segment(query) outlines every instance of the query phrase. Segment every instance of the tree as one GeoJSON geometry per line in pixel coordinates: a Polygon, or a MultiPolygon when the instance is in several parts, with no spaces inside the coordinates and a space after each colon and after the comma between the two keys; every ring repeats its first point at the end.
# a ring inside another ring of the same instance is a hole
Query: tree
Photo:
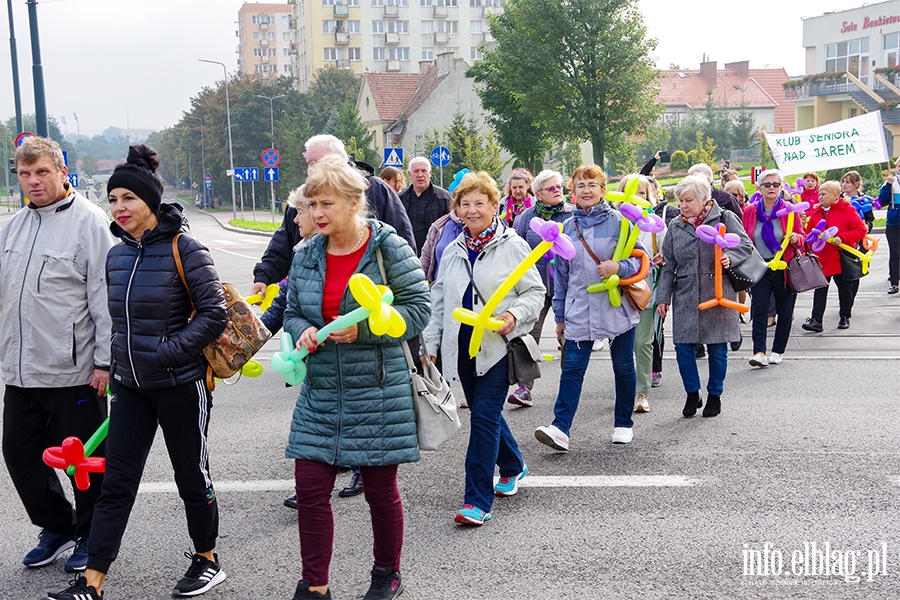
{"type": "Polygon", "coordinates": [[[355,101],[359,93],[360,85],[360,77],[345,69],[329,66],[316,71],[314,80],[304,95],[307,107],[306,111],[313,130],[317,133],[323,133],[330,117],[334,114],[349,100],[355,101]]]}
{"type": "Polygon", "coordinates": [[[476,71],[486,71],[509,88],[508,92],[521,102],[506,111],[501,103],[491,104],[491,111],[509,121],[521,112],[531,116],[533,121],[554,135],[573,140],[588,140],[592,142],[594,163],[602,165],[608,147],[623,133],[641,135],[660,113],[663,107],[654,102],[655,91],[652,85],[657,75],[650,56],[657,42],[646,37],[646,30],[635,0],[569,0],[565,2],[547,2],[543,0],[509,0],[502,13],[490,18],[492,34],[498,45],[486,55],[487,66],[476,63],[476,71]],[[502,70],[502,75],[493,75],[496,69],[502,70]]]}
{"type": "Polygon", "coordinates": [[[341,107],[335,119],[335,129],[331,132],[343,142],[348,153],[354,155],[355,159],[365,162],[376,167],[380,164],[380,158],[373,149],[374,135],[366,126],[361,119],[354,100],[348,100],[341,107]]]}
{"type": "Polygon", "coordinates": [[[560,157],[562,164],[563,176],[570,176],[582,163],[582,153],[580,144],[572,141],[567,141],[563,146],[560,153],[560,157]]]}
{"type": "Polygon", "coordinates": [[[96,173],[98,168],[98,164],[97,160],[93,155],[87,154],[82,154],[82,167],[84,174],[89,177],[93,177],[96,173]]]}

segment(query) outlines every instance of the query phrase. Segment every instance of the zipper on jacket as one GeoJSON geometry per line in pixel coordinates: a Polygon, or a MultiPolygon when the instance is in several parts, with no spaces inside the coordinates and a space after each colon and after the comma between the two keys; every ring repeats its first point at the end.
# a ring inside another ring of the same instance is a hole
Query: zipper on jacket
{"type": "Polygon", "coordinates": [[[40,293],[41,287],[41,280],[43,271],[47,263],[47,257],[44,257],[38,276],[37,281],[37,293],[40,293]]]}
{"type": "Polygon", "coordinates": [[[42,223],[41,214],[35,211],[38,221],[38,226],[34,235],[23,275],[22,285],[20,289],[20,296],[17,304],[19,331],[19,385],[24,387],[24,381],[22,369],[23,362],[23,350],[24,334],[22,324],[22,310],[24,295],[24,291],[27,280],[27,275],[36,242],[42,223]]]}
{"type": "Polygon", "coordinates": [[[126,345],[131,369],[134,380],[138,388],[141,387],[137,376],[132,352],[131,335],[131,325],[129,308],[130,302],[130,294],[134,276],[142,255],[142,247],[139,241],[137,246],[138,252],[131,272],[126,290],[125,306],[126,328],[126,345]]]}
{"type": "MultiPolygon", "coordinates": [[[[174,369],[168,366],[167,371],[171,383],[173,387],[177,387],[177,382],[174,373],[174,369]]],[[[167,335],[163,334],[161,337],[161,344],[167,343],[167,335]]]]}
{"type": "Polygon", "coordinates": [[[340,464],[338,460],[339,456],[339,447],[342,425],[343,401],[343,395],[341,373],[341,362],[340,358],[339,345],[336,344],[335,350],[337,361],[338,402],[338,414],[336,436],[334,450],[334,464],[340,464]]]}
{"type": "Polygon", "coordinates": [[[72,360],[74,365],[77,366],[77,362],[76,353],[77,346],[75,332],[75,328],[76,324],[73,322],[72,343],[72,360]]]}

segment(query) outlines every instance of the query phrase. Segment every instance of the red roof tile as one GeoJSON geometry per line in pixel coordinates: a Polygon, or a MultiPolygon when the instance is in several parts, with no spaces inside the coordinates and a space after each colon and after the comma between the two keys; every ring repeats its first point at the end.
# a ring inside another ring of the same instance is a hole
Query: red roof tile
{"type": "Polygon", "coordinates": [[[400,114],[419,89],[422,82],[426,77],[427,73],[390,73],[366,72],[364,75],[376,107],[380,120],[387,122],[394,121],[400,114]]]}
{"type": "Polygon", "coordinates": [[[787,133],[796,131],[795,116],[795,108],[793,103],[786,101],[785,94],[782,84],[790,79],[784,68],[778,69],[750,69],[749,74],[778,104],[775,110],[775,130],[787,133]]]}
{"type": "MultiPolygon", "coordinates": [[[[700,108],[707,102],[709,85],[700,75],[700,71],[680,70],[663,70],[659,79],[660,97],[667,105],[683,105],[693,109],[700,108]]],[[[749,107],[775,107],[778,103],[753,79],[743,80],[732,72],[721,70],[717,72],[716,86],[712,88],[712,99],[717,105],[736,108],[743,104],[749,107]]]]}

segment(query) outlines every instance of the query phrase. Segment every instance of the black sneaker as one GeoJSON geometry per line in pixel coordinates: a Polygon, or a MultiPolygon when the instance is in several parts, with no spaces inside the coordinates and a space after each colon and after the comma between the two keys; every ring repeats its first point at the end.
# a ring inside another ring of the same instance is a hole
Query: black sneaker
{"type": "Polygon", "coordinates": [[[75,536],[70,532],[59,534],[44,529],[40,532],[38,545],[27,554],[22,561],[24,565],[31,568],[44,566],[56,559],[60,554],[76,545],[75,536]]]}
{"type": "Polygon", "coordinates": [[[64,570],[69,573],[82,572],[86,570],[88,558],[88,544],[89,538],[85,537],[77,538],[75,548],[73,553],[64,565],[64,570]]]}
{"type": "Polygon", "coordinates": [[[360,473],[354,473],[347,485],[338,492],[339,497],[344,498],[357,496],[363,492],[363,485],[360,473]]]}
{"type": "Polygon", "coordinates": [[[389,567],[374,565],[371,574],[371,584],[369,589],[362,600],[391,600],[398,597],[403,591],[404,587],[400,573],[393,570],[389,567]]]}
{"type": "Polygon", "coordinates": [[[331,600],[330,588],[328,589],[324,595],[314,591],[309,590],[309,580],[300,580],[298,582],[296,590],[292,600],[331,600]]]}
{"type": "Polygon", "coordinates": [[[96,589],[92,586],[87,586],[87,582],[85,577],[80,575],[70,582],[71,586],[63,591],[56,593],[48,593],[42,600],[97,600],[103,597],[102,593],[97,593],[96,589]]]}
{"type": "Polygon", "coordinates": [[[185,552],[185,556],[193,561],[191,565],[181,580],[177,583],[172,592],[172,596],[196,596],[206,592],[226,579],[226,574],[220,567],[217,554],[214,554],[215,561],[211,561],[200,555],[185,552]]]}
{"type": "Polygon", "coordinates": [[[284,499],[283,504],[286,507],[297,511],[297,497],[296,492],[290,496],[284,499]]]}
{"type": "Polygon", "coordinates": [[[806,331],[815,332],[823,332],[823,326],[821,322],[813,318],[809,318],[806,322],[801,325],[802,329],[806,331]]]}

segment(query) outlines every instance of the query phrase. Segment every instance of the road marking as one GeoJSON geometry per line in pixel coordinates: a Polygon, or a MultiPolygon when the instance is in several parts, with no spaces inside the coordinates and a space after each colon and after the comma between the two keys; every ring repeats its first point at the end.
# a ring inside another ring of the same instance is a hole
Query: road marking
{"type": "Polygon", "coordinates": [[[218,251],[236,256],[256,261],[259,259],[256,257],[246,255],[215,247],[210,248],[218,251]]]}
{"type": "MultiPolygon", "coordinates": [[[[218,492],[247,492],[270,491],[282,491],[295,488],[295,480],[290,479],[288,480],[267,480],[245,481],[213,481],[214,488],[218,492]]],[[[140,484],[139,493],[177,493],[177,488],[174,482],[148,482],[140,484]]]]}

